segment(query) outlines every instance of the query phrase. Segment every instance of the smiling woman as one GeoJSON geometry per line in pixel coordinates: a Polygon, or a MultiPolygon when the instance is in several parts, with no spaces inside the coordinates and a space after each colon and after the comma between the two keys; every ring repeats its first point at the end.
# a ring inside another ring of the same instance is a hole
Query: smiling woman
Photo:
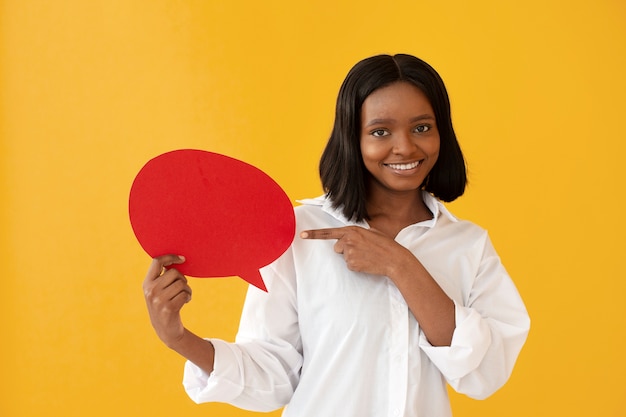
{"type": "Polygon", "coordinates": [[[446,90],[437,73],[423,61],[408,55],[382,55],[362,60],[349,73],[339,93],[335,126],[319,167],[327,195],[307,201],[295,209],[297,230],[300,236],[281,257],[260,271],[269,292],[249,288],[236,340],[233,344],[217,338],[203,339],[182,326],[180,311],[189,300],[190,284],[175,266],[185,261],[172,254],[154,259],[145,280],[146,298],[152,323],[162,342],[188,359],[183,384],[195,402],[226,402],[246,410],[269,411],[286,406],[283,416],[312,417],[332,415],[374,417],[385,415],[412,417],[431,415],[441,417],[452,415],[445,381],[456,390],[473,398],[486,398],[506,383],[529,330],[529,321],[525,306],[483,229],[467,221],[457,220],[436,197],[440,194],[452,200],[462,194],[465,186],[465,164],[452,128],[446,90]]]}

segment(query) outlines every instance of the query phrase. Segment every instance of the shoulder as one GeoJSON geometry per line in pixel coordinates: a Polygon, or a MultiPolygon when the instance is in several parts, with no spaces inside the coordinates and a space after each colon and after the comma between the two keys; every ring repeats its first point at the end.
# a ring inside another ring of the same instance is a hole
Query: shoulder
{"type": "Polygon", "coordinates": [[[340,210],[333,208],[330,200],[324,195],[314,198],[297,200],[300,205],[294,208],[297,226],[302,229],[312,228],[333,227],[339,227],[345,225],[346,221],[341,214],[340,210]]]}
{"type": "Polygon", "coordinates": [[[296,200],[300,205],[296,206],[294,209],[297,218],[309,216],[321,215],[324,211],[324,207],[327,201],[324,195],[319,197],[306,199],[296,200]]]}
{"type": "Polygon", "coordinates": [[[481,226],[471,221],[460,218],[451,213],[449,209],[441,202],[437,200],[438,217],[434,229],[439,231],[445,235],[454,236],[454,239],[465,242],[471,241],[480,242],[484,242],[488,237],[488,231],[481,226]]]}
{"type": "Polygon", "coordinates": [[[313,198],[299,199],[295,201],[301,205],[295,207],[296,210],[300,210],[308,208],[312,208],[316,207],[321,208],[326,204],[328,200],[325,195],[323,195],[313,198]]]}

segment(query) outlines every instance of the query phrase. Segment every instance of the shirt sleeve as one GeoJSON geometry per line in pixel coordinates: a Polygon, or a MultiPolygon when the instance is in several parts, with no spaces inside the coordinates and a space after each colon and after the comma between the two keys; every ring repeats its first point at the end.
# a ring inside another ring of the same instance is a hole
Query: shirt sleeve
{"type": "Polygon", "coordinates": [[[455,312],[456,326],[450,346],[444,347],[435,347],[430,344],[423,333],[420,334],[420,347],[443,374],[447,381],[456,391],[477,399],[484,399],[499,389],[509,378],[516,360],[529,332],[530,320],[522,299],[496,253],[486,233],[480,264],[466,303],[462,305],[455,299],[455,312]]]}
{"type": "Polygon", "coordinates": [[[206,402],[225,402],[242,409],[266,412],[281,408],[289,402],[298,383],[302,359],[302,350],[298,327],[295,288],[295,277],[291,273],[292,263],[288,252],[281,259],[261,271],[268,293],[250,285],[245,301],[238,333],[234,344],[217,339],[209,339],[215,347],[215,358],[214,371],[209,375],[191,362],[186,362],[183,380],[183,385],[190,398],[197,403],[206,402]]]}

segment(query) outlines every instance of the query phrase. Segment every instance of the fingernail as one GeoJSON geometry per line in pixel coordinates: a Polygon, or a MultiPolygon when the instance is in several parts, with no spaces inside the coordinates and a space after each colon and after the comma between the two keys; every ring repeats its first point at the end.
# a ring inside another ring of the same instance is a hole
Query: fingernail
{"type": "Polygon", "coordinates": [[[309,233],[307,232],[301,232],[300,237],[305,239],[309,237],[309,233]]]}

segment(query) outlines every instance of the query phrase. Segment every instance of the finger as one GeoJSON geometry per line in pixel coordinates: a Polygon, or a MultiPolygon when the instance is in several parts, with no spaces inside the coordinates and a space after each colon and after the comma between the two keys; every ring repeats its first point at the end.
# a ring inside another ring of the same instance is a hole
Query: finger
{"type": "Polygon", "coordinates": [[[164,267],[169,266],[173,264],[180,264],[186,261],[183,256],[175,255],[165,255],[153,259],[151,264],[146,275],[146,279],[150,279],[153,280],[159,277],[164,267]]]}
{"type": "Polygon", "coordinates": [[[191,295],[186,292],[183,291],[179,293],[176,296],[171,299],[172,307],[176,310],[180,310],[183,306],[185,304],[190,302],[191,300],[191,295]]]}
{"type": "Polygon", "coordinates": [[[339,254],[343,254],[344,252],[344,248],[343,244],[339,243],[341,242],[339,240],[334,246],[334,251],[339,254]]]}
{"type": "MultiPolygon", "coordinates": [[[[179,288],[183,286],[188,287],[188,282],[187,278],[176,269],[173,268],[166,271],[155,280],[151,282],[151,286],[157,289],[157,291],[162,291],[171,290],[172,287],[176,287],[179,288]]],[[[191,291],[189,288],[189,292],[191,291]]]]}
{"type": "Polygon", "coordinates": [[[191,298],[192,294],[191,288],[181,279],[177,279],[162,289],[160,286],[153,286],[149,288],[146,296],[146,300],[149,306],[153,306],[153,308],[159,309],[167,306],[171,306],[172,301],[179,299],[181,297],[188,302],[191,298]]]}
{"type": "Polygon", "coordinates": [[[184,285],[188,285],[188,281],[186,277],[178,271],[174,269],[170,269],[163,274],[161,276],[160,284],[164,289],[178,283],[182,283],[184,285]]]}
{"type": "Polygon", "coordinates": [[[345,227],[340,228],[331,228],[310,230],[302,231],[299,236],[304,239],[341,239],[347,232],[345,227]]]}
{"type": "Polygon", "coordinates": [[[186,299],[190,300],[192,295],[192,291],[191,287],[187,284],[186,280],[181,279],[177,279],[162,290],[166,299],[173,300],[179,296],[182,292],[186,295],[186,299]]]}

